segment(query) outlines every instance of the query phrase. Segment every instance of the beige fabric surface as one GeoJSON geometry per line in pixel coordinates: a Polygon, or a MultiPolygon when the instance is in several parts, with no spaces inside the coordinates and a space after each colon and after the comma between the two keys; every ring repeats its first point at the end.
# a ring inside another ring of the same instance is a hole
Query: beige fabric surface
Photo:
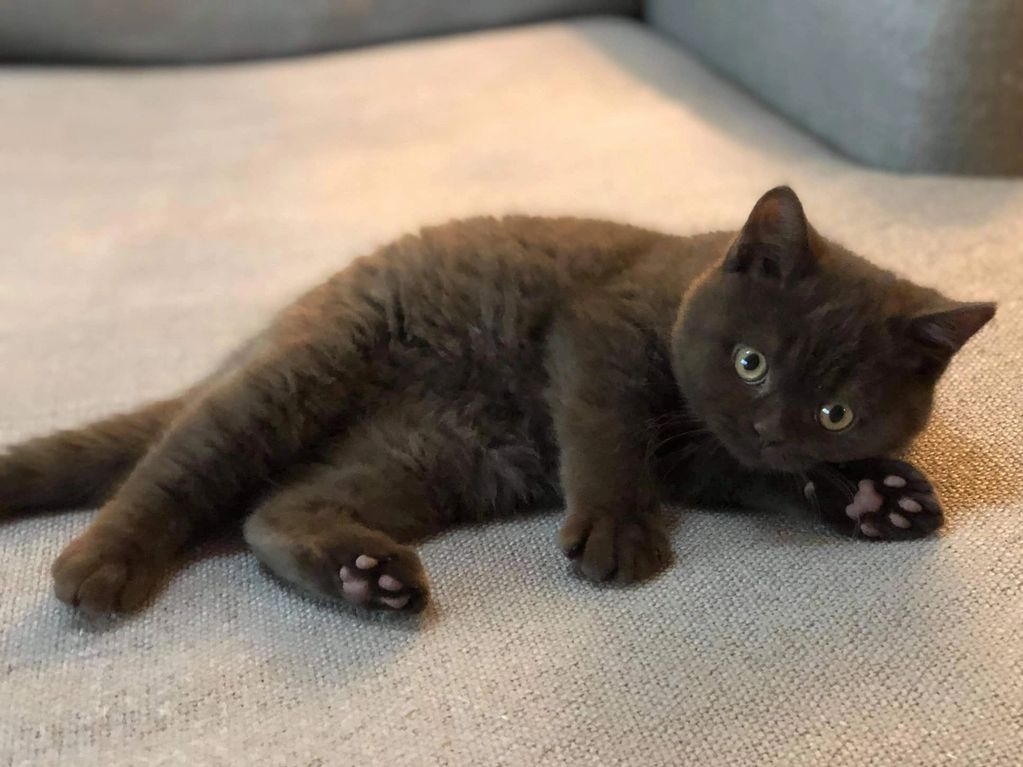
{"type": "Polygon", "coordinates": [[[763,110],[638,24],[612,20],[565,23],[277,63],[175,71],[0,71],[0,441],[6,443],[168,393],[204,372],[291,296],[367,249],[419,224],[480,212],[578,213],[610,217],[682,232],[737,226],[758,194],[777,182],[794,184],[818,227],[878,261],[965,298],[1000,300],[1000,314],[956,361],[940,393],[936,419],[916,451],[944,495],[952,520],[942,537],[908,544],[874,545],[842,539],[802,518],[686,511],[673,535],[678,564],[640,589],[595,588],[573,578],[554,546],[558,515],[541,515],[448,534],[422,548],[435,587],[436,607],[420,624],[368,623],[275,586],[231,541],[192,556],[146,613],[100,624],[74,616],[49,594],[48,564],[89,517],[71,512],[0,524],[0,764],[483,765],[1018,765],[1023,748],[1023,553],[1020,435],[1023,307],[1023,182],[891,176],[849,165],[763,110]]]}

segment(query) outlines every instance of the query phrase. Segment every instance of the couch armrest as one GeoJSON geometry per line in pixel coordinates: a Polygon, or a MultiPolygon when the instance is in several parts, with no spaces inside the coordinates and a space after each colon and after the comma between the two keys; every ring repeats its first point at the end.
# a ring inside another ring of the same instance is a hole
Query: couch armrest
{"type": "Polygon", "coordinates": [[[445,33],[587,13],[638,13],[640,0],[414,0],[146,0],[3,0],[0,4],[0,60],[39,61],[145,63],[181,63],[275,56],[356,46],[401,38],[445,33]]]}
{"type": "Polygon", "coordinates": [[[828,0],[648,0],[645,12],[648,20],[797,123],[854,158],[879,167],[909,171],[981,174],[1023,174],[1023,3],[1018,0],[861,0],[854,2],[828,0]]]}

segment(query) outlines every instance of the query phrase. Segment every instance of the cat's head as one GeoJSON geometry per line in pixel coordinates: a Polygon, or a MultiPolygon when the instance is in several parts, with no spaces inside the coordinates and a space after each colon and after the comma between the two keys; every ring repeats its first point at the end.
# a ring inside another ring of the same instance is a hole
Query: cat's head
{"type": "Polygon", "coordinates": [[[752,468],[801,472],[816,463],[851,460],[898,452],[922,429],[930,413],[935,385],[954,353],[996,313],[994,303],[959,303],[876,267],[820,236],[807,222],[799,199],[789,187],[779,187],[764,194],[719,263],[687,290],[673,333],[673,367],[687,405],[738,461],[752,468]]]}

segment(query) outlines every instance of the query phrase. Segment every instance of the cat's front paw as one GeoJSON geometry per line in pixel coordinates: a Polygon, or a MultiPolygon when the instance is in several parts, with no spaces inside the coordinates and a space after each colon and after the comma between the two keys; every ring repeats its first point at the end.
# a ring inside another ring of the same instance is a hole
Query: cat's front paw
{"type": "Polygon", "coordinates": [[[670,543],[659,519],[653,515],[620,518],[610,514],[596,514],[583,511],[574,511],[569,515],[560,532],[560,546],[567,557],[577,561],[580,573],[593,581],[605,581],[616,577],[625,584],[647,579],[668,565],[671,559],[670,543]]]}
{"type": "Polygon", "coordinates": [[[869,459],[830,466],[814,475],[812,491],[823,513],[848,532],[873,540],[903,540],[923,537],[937,530],[943,524],[943,512],[933,488],[923,473],[907,462],[893,459],[869,459]]]}
{"type": "Polygon", "coordinates": [[[142,604],[152,591],[161,568],[147,545],[130,535],[106,528],[94,526],[70,543],[59,556],[52,567],[55,594],[61,601],[94,615],[102,615],[122,611],[127,612],[135,609],[142,604]]]}

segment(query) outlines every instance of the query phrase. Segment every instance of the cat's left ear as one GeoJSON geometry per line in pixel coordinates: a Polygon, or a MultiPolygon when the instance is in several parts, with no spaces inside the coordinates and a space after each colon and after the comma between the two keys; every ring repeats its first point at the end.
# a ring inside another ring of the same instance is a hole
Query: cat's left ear
{"type": "Polygon", "coordinates": [[[793,190],[785,185],[767,191],[755,205],[747,221],[726,256],[723,266],[725,271],[743,273],[756,277],[775,280],[787,285],[810,273],[817,262],[813,252],[813,243],[818,237],[808,222],[799,199],[793,190]]]}
{"type": "Polygon", "coordinates": [[[906,326],[909,337],[926,358],[941,365],[946,364],[956,352],[994,316],[996,311],[996,304],[989,302],[953,303],[936,311],[931,311],[910,318],[906,326]]]}

